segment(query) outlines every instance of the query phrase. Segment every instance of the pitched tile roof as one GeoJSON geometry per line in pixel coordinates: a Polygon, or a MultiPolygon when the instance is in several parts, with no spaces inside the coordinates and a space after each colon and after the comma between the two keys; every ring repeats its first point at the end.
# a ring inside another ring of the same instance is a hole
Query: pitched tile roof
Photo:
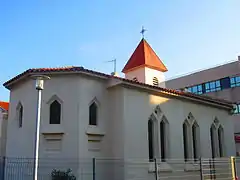
{"type": "Polygon", "coordinates": [[[166,72],[167,70],[166,66],[163,63],[150,46],[145,39],[142,39],[135,50],[130,58],[126,64],[122,71],[124,73],[128,72],[136,68],[141,67],[147,67],[158,70],[162,72],[166,72]]]}
{"type": "Polygon", "coordinates": [[[1,108],[7,111],[9,110],[9,103],[8,102],[0,101],[0,108],[1,108]]]}
{"type": "Polygon", "coordinates": [[[199,95],[188,92],[184,92],[171,89],[164,88],[150,85],[123,78],[110,75],[95,71],[94,71],[81,67],[69,66],[71,67],[50,68],[39,68],[29,69],[13,78],[3,84],[6,88],[11,89],[13,84],[17,83],[17,82],[30,76],[30,75],[37,74],[44,74],[49,75],[47,74],[64,73],[83,73],[88,75],[95,76],[102,78],[109,79],[113,78],[114,79],[120,80],[124,83],[127,83],[136,87],[148,88],[155,91],[159,91],[165,93],[176,95],[180,97],[191,98],[192,100],[199,101],[203,101],[203,102],[215,104],[217,106],[223,106],[229,108],[227,109],[232,109],[233,107],[233,103],[228,101],[207,96],[203,95],[199,95]]]}

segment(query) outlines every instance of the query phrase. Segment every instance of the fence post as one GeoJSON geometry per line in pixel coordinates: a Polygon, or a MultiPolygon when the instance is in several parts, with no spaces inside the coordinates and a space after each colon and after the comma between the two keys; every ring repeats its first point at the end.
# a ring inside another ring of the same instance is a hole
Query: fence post
{"type": "Polygon", "coordinates": [[[93,179],[94,180],[95,180],[96,170],[96,159],[94,157],[92,160],[92,165],[93,177],[92,175],[93,179]]]}
{"type": "Polygon", "coordinates": [[[212,170],[212,165],[211,158],[209,158],[209,163],[210,175],[210,179],[212,180],[213,179],[212,170]]]}
{"type": "Polygon", "coordinates": [[[158,167],[157,160],[158,159],[154,158],[155,170],[155,180],[158,180],[158,167]]]}
{"type": "Polygon", "coordinates": [[[203,175],[202,162],[202,158],[200,156],[199,160],[200,164],[200,180],[203,180],[203,175]]]}
{"type": "Polygon", "coordinates": [[[235,180],[236,180],[237,175],[236,174],[236,158],[232,156],[231,157],[231,163],[232,175],[232,179],[235,180]]]}

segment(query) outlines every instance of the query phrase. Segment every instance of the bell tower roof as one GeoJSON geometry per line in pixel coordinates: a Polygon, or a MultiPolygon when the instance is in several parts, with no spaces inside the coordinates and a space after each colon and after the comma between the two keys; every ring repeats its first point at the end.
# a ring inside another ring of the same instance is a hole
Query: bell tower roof
{"type": "Polygon", "coordinates": [[[122,71],[124,73],[126,73],[141,67],[146,67],[157,70],[163,72],[164,72],[168,71],[166,67],[161,60],[156,54],[154,51],[144,38],[142,38],[142,39],[135,50],[126,64],[122,71]]]}

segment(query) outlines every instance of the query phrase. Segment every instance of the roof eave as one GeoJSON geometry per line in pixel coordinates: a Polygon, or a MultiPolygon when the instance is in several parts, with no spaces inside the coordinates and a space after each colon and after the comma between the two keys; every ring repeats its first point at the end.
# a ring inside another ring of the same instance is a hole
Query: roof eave
{"type": "Polygon", "coordinates": [[[97,74],[95,74],[88,70],[84,69],[85,70],[73,71],[69,71],[53,72],[54,71],[50,72],[27,72],[21,75],[17,78],[15,79],[11,79],[2,85],[9,90],[11,90],[12,86],[19,82],[20,81],[25,79],[32,75],[47,75],[51,76],[49,75],[64,74],[83,74],[88,76],[95,77],[103,79],[107,79],[109,75],[105,77],[105,76],[97,74]]]}
{"type": "Polygon", "coordinates": [[[134,84],[127,82],[122,81],[122,83],[118,83],[117,85],[120,85],[128,87],[134,87],[138,88],[143,89],[146,91],[152,92],[156,92],[168,95],[174,97],[178,98],[179,97],[183,99],[184,99],[201,103],[201,104],[205,104],[220,108],[224,109],[230,112],[233,108],[233,105],[231,104],[220,102],[222,103],[218,102],[214,101],[215,100],[205,99],[206,100],[195,98],[196,97],[192,97],[181,95],[179,93],[179,95],[172,93],[160,90],[157,90],[150,87],[145,87],[141,85],[135,84],[134,84]]]}

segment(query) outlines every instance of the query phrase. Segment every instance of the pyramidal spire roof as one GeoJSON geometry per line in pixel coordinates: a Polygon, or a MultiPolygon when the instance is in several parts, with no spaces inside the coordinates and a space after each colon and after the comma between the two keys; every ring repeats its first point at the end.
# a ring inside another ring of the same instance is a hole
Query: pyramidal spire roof
{"type": "Polygon", "coordinates": [[[125,73],[140,67],[147,67],[164,72],[168,71],[166,67],[147,42],[144,38],[140,41],[140,42],[130,58],[123,69],[122,72],[125,73]]]}

